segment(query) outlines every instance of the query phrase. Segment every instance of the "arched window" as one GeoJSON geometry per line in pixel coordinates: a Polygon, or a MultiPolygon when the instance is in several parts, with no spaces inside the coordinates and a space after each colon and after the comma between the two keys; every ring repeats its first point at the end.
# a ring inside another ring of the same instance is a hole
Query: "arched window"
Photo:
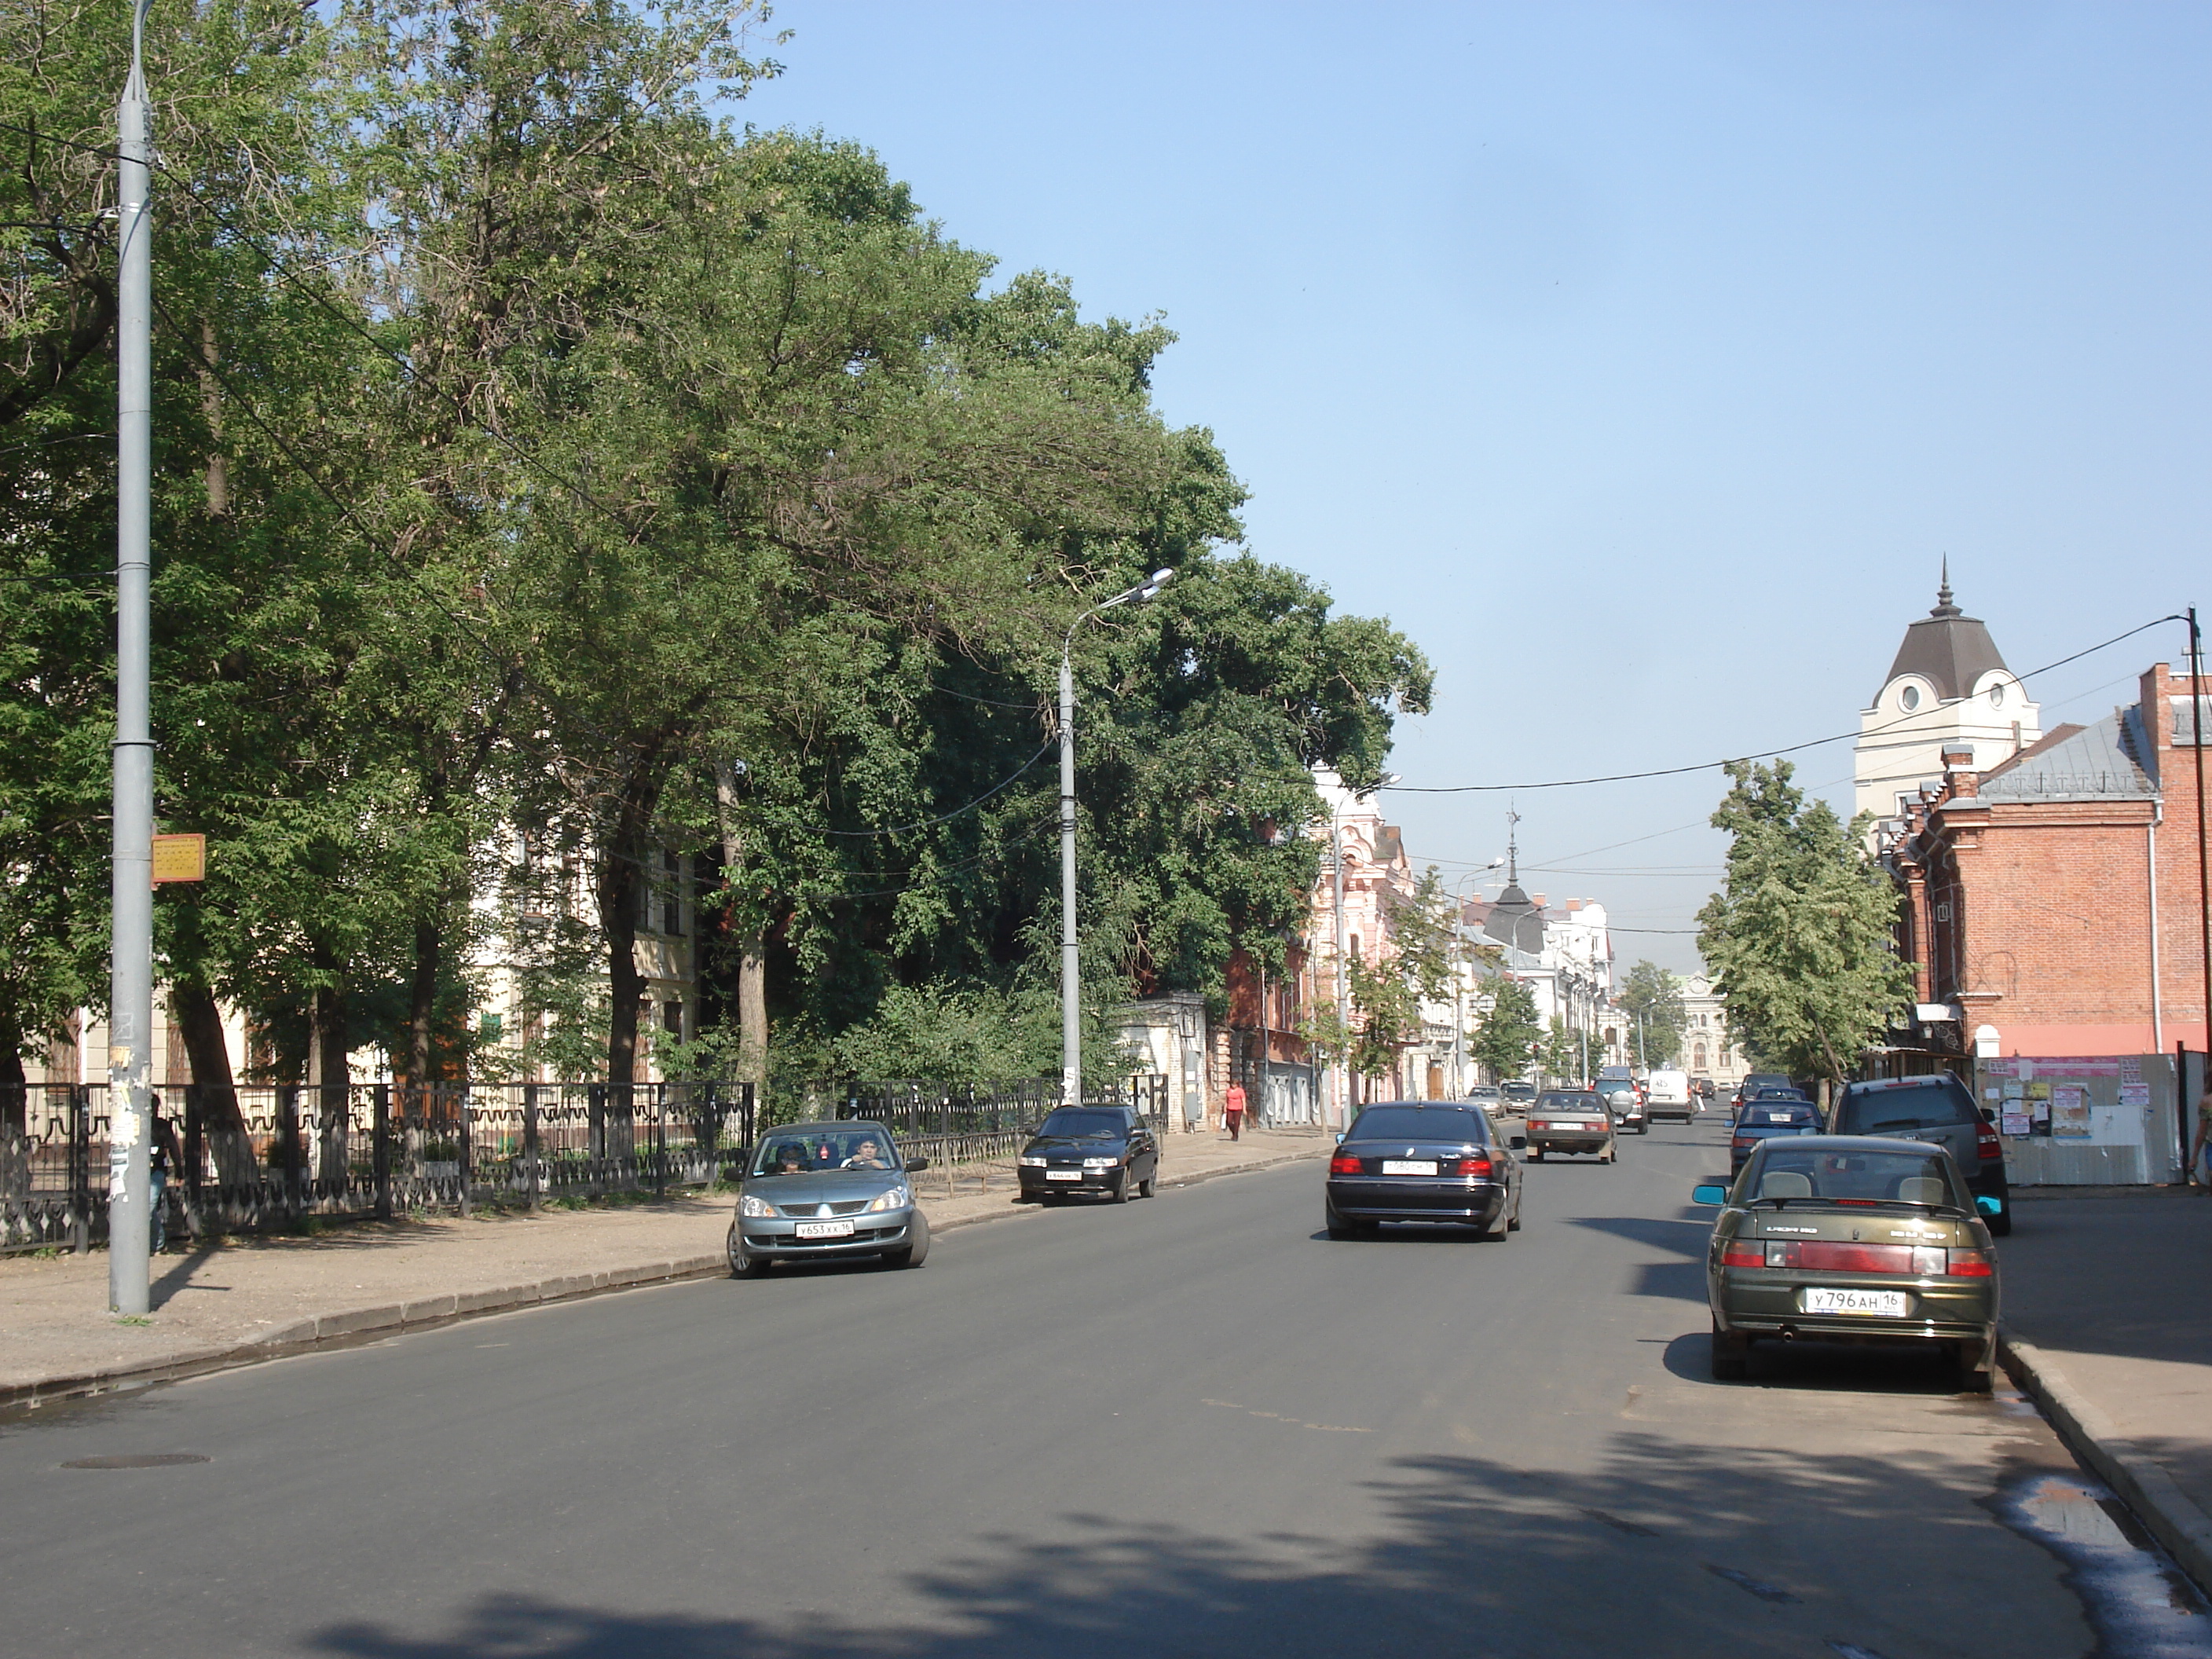
{"type": "Polygon", "coordinates": [[[1693,1065],[1700,1070],[1705,1069],[1707,1063],[1707,1050],[1703,1043],[1695,1045],[1693,1052],[1694,1055],[1693,1065]]]}

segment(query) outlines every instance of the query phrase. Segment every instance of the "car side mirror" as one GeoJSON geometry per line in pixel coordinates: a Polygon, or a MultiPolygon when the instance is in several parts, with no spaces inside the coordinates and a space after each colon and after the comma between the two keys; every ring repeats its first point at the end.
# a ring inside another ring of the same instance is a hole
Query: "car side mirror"
{"type": "Polygon", "coordinates": [[[1698,1183],[1692,1190],[1692,1202],[1698,1206],[1718,1206],[1726,1203],[1728,1190],[1726,1184],[1717,1182],[1698,1183]]]}
{"type": "Polygon", "coordinates": [[[925,1156],[908,1158],[905,1162],[905,1169],[909,1172],[918,1172],[930,1168],[930,1159],[925,1156]]]}
{"type": "Polygon", "coordinates": [[[1987,1196],[1976,1196],[1976,1207],[1984,1215],[1994,1217],[2003,1214],[2003,1203],[2000,1200],[1987,1196]]]}
{"type": "Polygon", "coordinates": [[[1509,1136],[1508,1146],[1512,1150],[1520,1151],[1527,1149],[1528,1142],[1525,1135],[1509,1136]]]}
{"type": "Polygon", "coordinates": [[[1995,1110],[1986,1107],[1978,1109],[1979,1117],[1984,1123],[1994,1123],[1996,1120],[1996,1114],[1995,1110]]]}
{"type": "Polygon", "coordinates": [[[1346,1139],[1344,1133],[1338,1133],[1334,1136],[1334,1143],[1340,1146],[1346,1139]]]}

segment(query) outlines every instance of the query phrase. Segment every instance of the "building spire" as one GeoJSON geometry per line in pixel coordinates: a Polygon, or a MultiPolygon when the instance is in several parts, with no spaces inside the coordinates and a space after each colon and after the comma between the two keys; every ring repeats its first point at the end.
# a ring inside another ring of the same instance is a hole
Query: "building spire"
{"type": "Polygon", "coordinates": [[[1957,617],[1964,614],[1954,602],[1953,590],[1948,581],[1948,554],[1942,559],[1937,606],[1931,610],[1930,616],[1940,618],[1957,617]]]}
{"type": "Polygon", "coordinates": [[[1517,825],[1521,816],[1509,805],[1508,817],[1509,823],[1508,885],[1517,886],[1517,825]]]}

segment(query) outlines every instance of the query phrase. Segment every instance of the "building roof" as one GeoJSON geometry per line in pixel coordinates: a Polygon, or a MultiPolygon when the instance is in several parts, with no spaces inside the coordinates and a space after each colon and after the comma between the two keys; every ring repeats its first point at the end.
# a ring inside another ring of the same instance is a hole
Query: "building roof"
{"type": "Polygon", "coordinates": [[[2006,666],[1983,621],[1968,617],[1954,603],[1947,568],[1936,604],[1928,617],[1911,623],[1883,685],[1909,673],[1929,681],[1942,700],[1951,701],[1970,695],[1981,674],[2006,666]]]}
{"type": "Polygon", "coordinates": [[[1545,919],[1517,883],[1509,883],[1488,909],[1483,923],[1485,934],[1494,939],[1532,954],[1541,951],[1545,935],[1545,919]]]}
{"type": "Polygon", "coordinates": [[[2036,744],[1994,768],[1978,780],[1978,798],[1988,802],[2142,799],[2154,797],[2158,790],[2150,777],[2129,753],[2123,728],[2126,711],[2118,709],[2112,714],[2085,726],[2063,726],[2036,744]]]}

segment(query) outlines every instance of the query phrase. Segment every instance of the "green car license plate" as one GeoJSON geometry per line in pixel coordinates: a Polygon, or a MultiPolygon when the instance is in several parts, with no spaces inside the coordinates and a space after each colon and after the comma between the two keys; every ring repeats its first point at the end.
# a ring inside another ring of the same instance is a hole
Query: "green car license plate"
{"type": "Polygon", "coordinates": [[[1808,1286],[1801,1292],[1802,1311],[1808,1313],[1847,1314],[1902,1318],[1907,1315],[1909,1300],[1906,1292],[1808,1286]]]}

